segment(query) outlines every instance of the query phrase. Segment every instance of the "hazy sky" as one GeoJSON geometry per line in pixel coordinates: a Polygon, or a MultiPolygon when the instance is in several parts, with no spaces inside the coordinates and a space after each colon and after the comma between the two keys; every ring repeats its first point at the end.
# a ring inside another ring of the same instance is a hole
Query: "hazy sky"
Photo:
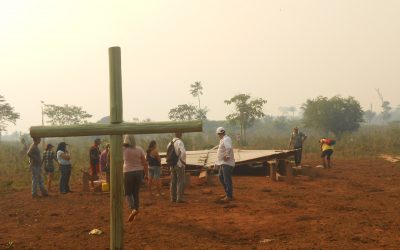
{"type": "Polygon", "coordinates": [[[278,115],[280,106],[299,106],[307,99],[321,95],[330,97],[337,94],[354,96],[366,110],[372,104],[375,111],[379,111],[379,99],[374,89],[379,88],[386,99],[394,106],[399,105],[400,59],[400,0],[257,0],[239,1],[230,0],[132,1],[78,1],[0,0],[0,93],[22,115],[16,126],[10,126],[9,131],[18,130],[27,131],[29,126],[41,124],[41,100],[49,104],[61,105],[66,104],[81,106],[94,117],[90,121],[96,121],[109,113],[108,47],[120,45],[122,52],[124,119],[131,122],[133,117],[141,119],[168,120],[168,111],[179,104],[198,102],[189,94],[189,84],[200,80],[204,88],[202,103],[210,109],[209,119],[223,119],[231,110],[223,101],[238,93],[246,93],[269,100],[264,110],[267,114],[278,115]]]}

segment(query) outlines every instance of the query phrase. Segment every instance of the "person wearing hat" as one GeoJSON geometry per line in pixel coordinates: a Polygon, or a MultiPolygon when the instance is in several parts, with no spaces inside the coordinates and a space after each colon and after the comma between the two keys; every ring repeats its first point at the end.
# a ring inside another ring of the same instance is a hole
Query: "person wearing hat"
{"type": "Polygon", "coordinates": [[[44,150],[43,155],[42,164],[44,165],[44,169],[46,173],[47,177],[47,189],[50,193],[51,189],[51,185],[53,177],[54,169],[54,161],[58,162],[57,161],[54,151],[52,149],[55,147],[51,144],[47,144],[45,151],[44,150]]]}
{"type": "Polygon", "coordinates": [[[219,179],[224,189],[225,193],[222,197],[222,201],[227,202],[233,200],[233,189],[232,176],[235,163],[232,141],[230,137],[225,133],[225,129],[222,127],[218,127],[216,132],[220,140],[217,152],[217,160],[214,164],[219,167],[219,179]]]}
{"type": "Polygon", "coordinates": [[[301,167],[302,153],[303,144],[307,137],[304,133],[298,131],[300,130],[296,127],[292,129],[294,130],[293,131],[290,140],[289,145],[289,149],[293,148],[294,149],[296,150],[295,155],[295,163],[296,167],[301,167]]]}
{"type": "Polygon", "coordinates": [[[41,171],[42,162],[41,157],[41,153],[38,146],[41,142],[41,138],[33,138],[33,142],[29,149],[28,148],[27,155],[29,156],[30,168],[32,175],[32,198],[36,198],[38,197],[37,190],[38,185],[40,187],[39,188],[42,194],[42,196],[48,196],[48,193],[43,184],[43,179],[41,171]]]}
{"type": "Polygon", "coordinates": [[[69,185],[69,182],[71,174],[71,157],[69,152],[67,149],[67,144],[64,142],[60,142],[57,147],[56,154],[60,167],[60,174],[61,172],[60,179],[60,192],[61,194],[65,194],[71,192],[69,185]]]}
{"type": "Polygon", "coordinates": [[[98,138],[94,140],[94,144],[90,147],[89,153],[90,159],[90,166],[89,173],[91,177],[91,183],[92,189],[94,186],[94,181],[98,180],[99,179],[100,167],[100,158],[101,152],[99,148],[100,143],[101,145],[101,140],[98,138]]]}

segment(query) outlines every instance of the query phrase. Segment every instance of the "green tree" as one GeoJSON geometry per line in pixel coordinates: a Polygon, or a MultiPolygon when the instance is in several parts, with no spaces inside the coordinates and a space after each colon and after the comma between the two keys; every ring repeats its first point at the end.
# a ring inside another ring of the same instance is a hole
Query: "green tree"
{"type": "Polygon", "coordinates": [[[7,126],[11,123],[15,125],[16,121],[16,120],[20,118],[20,114],[14,111],[14,109],[10,104],[5,101],[4,96],[0,95],[0,139],[1,141],[1,137],[2,131],[6,131],[7,126]]]}
{"type": "Polygon", "coordinates": [[[198,107],[199,111],[201,109],[200,102],[200,96],[203,95],[203,87],[200,81],[196,81],[195,83],[190,85],[190,93],[193,97],[197,97],[198,99],[198,107]]]}
{"type": "Polygon", "coordinates": [[[342,133],[348,131],[350,132],[358,130],[362,121],[363,123],[363,112],[359,102],[352,97],[344,98],[339,96],[335,96],[329,99],[325,97],[320,96],[315,99],[308,99],[304,105],[303,103],[302,109],[304,110],[303,119],[304,126],[307,127],[319,129],[327,133],[332,132],[339,139],[342,133]]]}
{"type": "Polygon", "coordinates": [[[179,105],[175,108],[170,109],[169,113],[168,115],[170,120],[177,121],[184,121],[193,120],[196,118],[197,110],[195,106],[190,104],[181,104],[183,105],[179,105]]]}
{"type": "Polygon", "coordinates": [[[207,119],[207,115],[208,111],[207,107],[203,108],[198,109],[197,107],[196,112],[195,119],[198,120],[205,120],[207,119]]]}
{"type": "Polygon", "coordinates": [[[43,113],[49,118],[48,122],[52,125],[74,125],[87,123],[87,119],[93,116],[89,114],[80,107],[65,104],[64,106],[60,106],[51,104],[45,104],[44,107],[43,113]]]}
{"type": "Polygon", "coordinates": [[[198,106],[196,110],[196,113],[195,118],[199,120],[206,120],[207,118],[208,109],[207,107],[201,108],[200,96],[203,95],[203,87],[200,81],[198,81],[193,84],[190,85],[190,93],[193,97],[197,97],[198,99],[198,106]]]}
{"type": "Polygon", "coordinates": [[[235,105],[235,112],[229,115],[225,118],[232,124],[240,124],[241,142],[243,144],[245,144],[247,140],[246,132],[248,128],[254,125],[254,121],[258,118],[264,117],[263,108],[264,104],[268,101],[261,98],[258,98],[251,100],[251,96],[247,94],[238,94],[228,100],[223,101],[228,105],[233,104],[235,105]]]}

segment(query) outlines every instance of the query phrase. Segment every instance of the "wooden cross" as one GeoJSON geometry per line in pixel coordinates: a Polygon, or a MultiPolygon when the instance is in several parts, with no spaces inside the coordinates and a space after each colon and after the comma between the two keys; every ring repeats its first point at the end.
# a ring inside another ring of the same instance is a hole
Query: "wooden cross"
{"type": "Polygon", "coordinates": [[[118,47],[110,47],[109,52],[110,93],[110,124],[89,124],[73,126],[34,126],[30,128],[30,135],[33,137],[62,137],[79,136],[102,135],[110,135],[111,152],[110,189],[110,249],[123,249],[123,218],[122,214],[123,202],[123,173],[122,168],[123,164],[122,153],[122,134],[147,134],[158,133],[183,132],[198,132],[202,131],[202,121],[172,122],[127,123],[123,122],[122,88],[121,67],[121,49],[118,47]]]}

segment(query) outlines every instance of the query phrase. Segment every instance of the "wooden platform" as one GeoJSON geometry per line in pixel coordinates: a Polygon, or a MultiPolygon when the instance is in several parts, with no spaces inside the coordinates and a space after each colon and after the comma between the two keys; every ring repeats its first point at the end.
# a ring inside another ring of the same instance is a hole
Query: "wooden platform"
{"type": "MultiPolygon", "coordinates": [[[[248,150],[234,149],[235,163],[237,165],[241,165],[262,163],[273,160],[278,159],[286,159],[291,156],[295,154],[296,150],[248,150]]],[[[209,150],[191,151],[187,151],[187,157],[186,162],[188,167],[196,167],[212,168],[217,160],[217,149],[211,149],[209,150]]],[[[165,165],[166,163],[166,153],[159,153],[162,158],[162,164],[165,165]]]]}

